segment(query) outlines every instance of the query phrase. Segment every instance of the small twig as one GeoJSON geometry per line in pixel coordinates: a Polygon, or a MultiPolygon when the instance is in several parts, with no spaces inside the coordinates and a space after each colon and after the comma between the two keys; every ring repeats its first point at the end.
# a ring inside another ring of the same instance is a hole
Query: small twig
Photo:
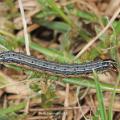
{"type": "Polygon", "coordinates": [[[29,113],[30,100],[30,98],[28,98],[27,101],[24,111],[26,115],[29,113]]]}
{"type": "MultiPolygon", "coordinates": [[[[69,105],[69,84],[66,84],[66,95],[64,105],[64,107],[68,107],[69,105]]],[[[62,118],[62,120],[66,120],[67,112],[68,111],[64,111],[62,118]]]]}
{"type": "Polygon", "coordinates": [[[44,112],[47,111],[45,112],[50,111],[57,111],[70,110],[76,110],[77,109],[78,110],[82,108],[83,109],[89,108],[87,106],[83,106],[81,107],[61,107],[47,108],[39,108],[41,109],[37,108],[36,109],[30,108],[29,111],[32,112],[44,112]]]}
{"type": "Polygon", "coordinates": [[[22,15],[22,19],[24,30],[25,42],[25,46],[27,55],[30,55],[29,42],[29,38],[27,29],[27,25],[26,21],[23,7],[22,0],[18,0],[21,14],[22,15]]]}
{"type": "Polygon", "coordinates": [[[84,47],[76,56],[74,59],[75,60],[79,57],[86,51],[89,50],[87,49],[95,43],[93,42],[96,42],[100,36],[104,34],[106,31],[111,25],[116,18],[120,12],[120,7],[119,7],[114,14],[107,25],[106,26],[102,31],[98,33],[96,37],[95,37],[86,45],[84,47]]]}
{"type": "MultiPolygon", "coordinates": [[[[33,24],[29,26],[27,30],[29,33],[38,28],[40,26],[36,24],[33,24]]],[[[17,33],[19,34],[16,35],[20,36],[24,34],[24,31],[23,30],[17,33]]]]}

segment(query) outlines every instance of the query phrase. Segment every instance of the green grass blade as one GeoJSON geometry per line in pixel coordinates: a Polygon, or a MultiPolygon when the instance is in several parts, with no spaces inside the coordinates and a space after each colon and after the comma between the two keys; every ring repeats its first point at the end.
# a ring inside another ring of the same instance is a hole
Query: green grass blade
{"type": "MultiPolygon", "coordinates": [[[[94,80],[92,79],[78,78],[65,78],[64,77],[63,82],[66,83],[77,85],[87,87],[96,89],[94,88],[96,88],[96,84],[94,80]]],[[[114,89],[114,85],[106,83],[99,83],[102,90],[107,91],[113,91],[114,89]]],[[[120,86],[118,86],[115,91],[118,93],[120,93],[120,86]]]]}
{"type": "Polygon", "coordinates": [[[96,18],[95,14],[82,11],[76,11],[76,15],[81,18],[84,19],[85,19],[91,22],[96,22],[97,20],[97,16],[96,18]]]}
{"type": "Polygon", "coordinates": [[[117,81],[113,91],[111,97],[109,105],[108,114],[108,120],[113,120],[113,112],[112,111],[114,100],[116,93],[117,86],[119,85],[120,79],[120,74],[117,79],[117,81]]]}
{"type": "Polygon", "coordinates": [[[101,120],[107,120],[106,112],[104,102],[102,91],[99,81],[98,77],[95,71],[93,71],[94,75],[94,77],[96,85],[96,89],[98,102],[99,106],[98,104],[98,109],[100,113],[101,120]]]}
{"type": "Polygon", "coordinates": [[[1,109],[0,110],[0,115],[4,115],[9,113],[16,112],[24,108],[26,104],[26,102],[23,102],[17,105],[14,105],[7,108],[1,109]]]}
{"type": "Polygon", "coordinates": [[[38,24],[42,25],[50,29],[59,31],[60,32],[67,32],[71,30],[69,29],[71,29],[69,25],[64,22],[58,22],[56,21],[52,22],[54,21],[50,22],[46,21],[44,19],[44,21],[40,19],[36,18],[34,18],[33,21],[34,22],[38,24]]]}

